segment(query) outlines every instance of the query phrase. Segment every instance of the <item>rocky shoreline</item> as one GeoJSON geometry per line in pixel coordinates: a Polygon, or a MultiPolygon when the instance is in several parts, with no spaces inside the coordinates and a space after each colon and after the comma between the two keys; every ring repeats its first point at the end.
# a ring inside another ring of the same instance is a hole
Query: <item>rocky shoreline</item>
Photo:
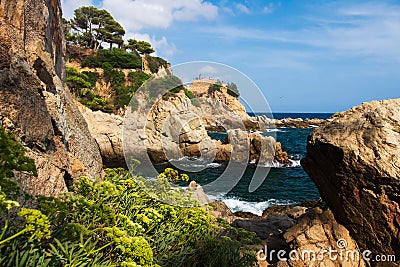
{"type": "MultiPolygon", "coordinates": [[[[310,249],[316,251],[338,248],[338,240],[345,240],[345,249],[361,252],[369,249],[373,255],[392,255],[400,259],[400,99],[396,99],[366,103],[336,115],[326,121],[313,119],[305,120],[295,119],[271,120],[265,117],[250,118],[237,98],[226,94],[226,90],[205,93],[203,85],[199,85],[205,97],[218,99],[235,112],[243,122],[244,128],[235,128],[236,121],[227,115],[215,116],[209,108],[199,109],[181,91],[156,105],[151,113],[145,115],[148,125],[146,136],[133,132],[138,150],[144,148],[140,145],[144,139],[153,162],[165,161],[161,136],[172,138],[171,132],[178,131],[179,148],[187,156],[197,156],[200,152],[215,153],[220,160],[231,159],[232,146],[238,146],[240,151],[250,151],[250,159],[260,162],[271,160],[286,162],[289,158],[274,139],[255,133],[248,134],[245,130],[260,130],[260,124],[272,127],[318,127],[310,135],[307,146],[307,157],[300,162],[318,188],[326,206],[315,203],[309,203],[302,206],[283,206],[267,208],[261,216],[244,213],[232,213],[222,202],[213,203],[212,215],[227,221],[233,226],[255,232],[265,243],[276,249],[295,250],[299,253],[310,249]],[[199,113],[201,118],[190,120],[188,125],[175,123],[165,126],[162,120],[175,112],[187,117],[199,113]],[[225,143],[207,138],[207,130],[225,130],[230,129],[231,138],[225,143]],[[200,144],[205,140],[214,146],[203,149],[200,144]]],[[[65,83],[65,49],[59,0],[24,2],[0,2],[2,21],[0,25],[0,73],[1,89],[0,121],[2,126],[24,145],[28,156],[34,159],[38,172],[38,178],[17,172],[15,176],[26,192],[34,195],[55,196],[67,191],[67,185],[82,175],[97,179],[102,177],[102,160],[124,162],[122,136],[123,118],[117,115],[94,112],[76,104],[65,83]]],[[[318,262],[306,260],[269,261],[277,266],[399,266],[398,262],[384,263],[355,260],[332,260],[325,256],[318,262]]],[[[191,190],[198,194],[198,187],[192,183],[191,190]]],[[[268,266],[269,262],[260,260],[259,266],[268,266]]],[[[232,160],[242,161],[248,159],[240,156],[232,160]]]]}

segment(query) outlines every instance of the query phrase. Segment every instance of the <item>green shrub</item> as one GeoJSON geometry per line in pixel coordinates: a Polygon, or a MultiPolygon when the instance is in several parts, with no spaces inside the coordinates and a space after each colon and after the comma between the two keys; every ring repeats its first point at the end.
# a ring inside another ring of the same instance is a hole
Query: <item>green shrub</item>
{"type": "Polygon", "coordinates": [[[228,83],[227,89],[227,93],[232,96],[237,97],[241,96],[240,95],[239,91],[236,84],[232,82],[233,83],[228,83]]]}
{"type": "Polygon", "coordinates": [[[2,231],[8,238],[0,238],[0,259],[0,265],[17,266],[175,266],[255,266],[255,253],[243,247],[238,240],[249,233],[243,230],[235,231],[236,235],[224,235],[227,231],[224,225],[219,223],[206,211],[199,206],[184,189],[171,191],[168,181],[187,180],[187,176],[180,174],[172,169],[167,169],[151,183],[140,176],[134,176],[122,169],[106,169],[106,176],[103,181],[94,181],[86,177],[82,177],[76,180],[72,188],[75,193],[68,193],[57,198],[51,197],[39,197],[38,202],[39,210],[23,210],[19,214],[26,218],[26,223],[19,224],[2,231]],[[156,200],[152,196],[156,191],[172,198],[175,203],[192,203],[194,207],[185,207],[171,206],[156,200]],[[186,192],[186,197],[181,193],[186,192]]]}
{"type": "Polygon", "coordinates": [[[217,83],[213,83],[215,84],[211,84],[209,87],[208,92],[210,94],[214,92],[215,91],[221,91],[222,85],[217,83]]]}
{"type": "Polygon", "coordinates": [[[81,63],[81,67],[103,67],[104,63],[109,63],[113,68],[132,69],[141,68],[142,62],[140,55],[136,51],[130,52],[126,52],[121,49],[117,48],[110,49],[112,50],[106,49],[99,49],[95,55],[91,55],[84,59],[81,63]]]}
{"type": "Polygon", "coordinates": [[[108,100],[97,96],[94,96],[92,100],[85,102],[83,102],[84,105],[92,110],[96,111],[99,110],[101,111],[110,113],[111,112],[114,110],[114,105],[112,104],[110,104],[108,100]]]}
{"type": "Polygon", "coordinates": [[[142,71],[132,71],[128,73],[128,79],[131,84],[130,88],[130,92],[131,92],[135,93],[140,86],[152,76],[142,71]]]}
{"type": "Polygon", "coordinates": [[[21,192],[19,187],[16,182],[12,179],[15,171],[24,172],[28,173],[34,176],[37,176],[37,171],[33,160],[25,155],[25,148],[18,142],[15,139],[12,135],[5,132],[4,128],[0,125],[0,212],[4,207],[4,209],[9,205],[13,205],[13,203],[6,199],[15,200],[19,196],[21,192]]]}
{"type": "Polygon", "coordinates": [[[92,88],[95,87],[96,83],[97,82],[99,78],[99,74],[95,71],[82,71],[81,73],[87,77],[86,81],[90,83],[92,88]]]}
{"type": "Polygon", "coordinates": [[[157,73],[160,67],[168,68],[168,62],[165,60],[159,57],[155,57],[148,55],[144,56],[146,57],[147,63],[149,68],[152,73],[157,73]]]}

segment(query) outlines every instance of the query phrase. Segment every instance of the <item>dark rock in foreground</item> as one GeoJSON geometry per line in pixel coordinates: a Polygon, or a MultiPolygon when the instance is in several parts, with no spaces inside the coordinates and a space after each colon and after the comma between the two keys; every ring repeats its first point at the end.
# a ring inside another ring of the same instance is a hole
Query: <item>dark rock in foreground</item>
{"type": "Polygon", "coordinates": [[[322,210],[316,201],[304,203],[307,207],[301,206],[290,206],[286,205],[269,207],[264,211],[262,216],[258,216],[247,212],[238,212],[232,213],[226,205],[222,202],[215,202],[211,204],[214,208],[211,212],[214,216],[221,218],[229,222],[232,226],[242,228],[249,231],[255,232],[258,237],[262,239],[262,243],[267,246],[267,255],[261,254],[259,261],[259,266],[283,266],[291,267],[310,266],[338,266],[366,266],[361,253],[354,239],[349,235],[349,231],[342,225],[337,222],[330,210],[322,210]],[[333,259],[326,253],[320,253],[324,251],[335,250],[345,253],[345,250],[352,251],[360,257],[347,257],[333,259]],[[289,255],[294,252],[298,255],[311,255],[309,259],[307,256],[297,258],[293,255],[292,259],[289,255]],[[287,261],[280,260],[277,256],[278,251],[283,254],[280,256],[288,259],[287,261]],[[315,253],[315,258],[312,258],[312,254],[307,254],[308,252],[315,253]],[[345,248],[341,249],[338,245],[340,246],[344,244],[345,248]]]}
{"type": "Polygon", "coordinates": [[[395,254],[398,259],[400,255],[400,99],[375,101],[358,106],[334,116],[333,120],[314,130],[310,135],[307,146],[307,157],[302,160],[301,164],[317,186],[321,195],[335,215],[336,219],[346,227],[362,249],[369,249],[375,254],[395,254]]]}

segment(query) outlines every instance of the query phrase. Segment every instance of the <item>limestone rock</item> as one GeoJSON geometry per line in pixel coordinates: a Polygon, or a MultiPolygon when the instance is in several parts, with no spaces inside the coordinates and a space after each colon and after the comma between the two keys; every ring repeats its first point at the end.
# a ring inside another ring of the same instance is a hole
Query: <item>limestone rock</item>
{"type": "Polygon", "coordinates": [[[34,159],[38,169],[39,177],[35,178],[25,177],[16,179],[24,181],[23,187],[30,193],[35,194],[55,195],[66,190],[66,183],[78,176],[84,174],[94,178],[100,175],[102,166],[101,159],[98,149],[88,130],[85,122],[77,109],[65,84],[65,69],[64,58],[65,50],[62,27],[60,2],[56,0],[45,1],[41,0],[29,1],[18,0],[0,2],[0,108],[0,117],[3,127],[12,132],[28,149],[28,155],[34,159]]]}
{"type": "Polygon", "coordinates": [[[263,115],[260,116],[256,116],[251,118],[251,121],[267,128],[283,128],[281,127],[290,128],[304,128],[317,127],[323,124],[327,121],[331,121],[333,119],[327,119],[327,120],[316,118],[306,118],[308,119],[295,118],[273,119],[263,115]]]}
{"type": "Polygon", "coordinates": [[[284,234],[284,238],[289,245],[291,250],[297,251],[298,258],[295,256],[287,261],[288,266],[294,267],[303,266],[366,266],[356,242],[351,237],[347,229],[336,221],[331,211],[329,210],[324,211],[319,208],[315,208],[300,217],[298,221],[284,234]],[[338,254],[333,253],[331,258],[328,253],[321,253],[325,250],[326,252],[336,250],[338,254]],[[355,254],[346,255],[349,251],[355,254]],[[339,257],[339,253],[342,253],[343,257],[339,257]],[[308,251],[312,254],[304,254],[308,251]],[[359,255],[353,257],[352,255],[359,255]],[[305,257],[300,256],[305,255],[305,257]]]}
{"type": "Polygon", "coordinates": [[[191,196],[193,198],[197,199],[203,207],[203,205],[206,205],[211,202],[210,201],[208,197],[205,193],[202,187],[194,181],[191,181],[187,189],[189,191],[193,192],[191,196]]]}
{"type": "Polygon", "coordinates": [[[331,209],[338,221],[348,229],[361,248],[370,250],[375,254],[395,254],[399,259],[400,255],[400,133],[400,99],[391,99],[393,100],[374,101],[358,106],[334,116],[332,121],[314,130],[309,137],[307,147],[307,157],[302,160],[301,164],[317,186],[322,197],[331,209]]]}
{"type": "MultiPolygon", "coordinates": [[[[178,92],[167,100],[161,99],[153,105],[149,114],[144,114],[139,110],[129,115],[130,119],[141,121],[145,124],[145,132],[141,134],[137,129],[124,128],[129,134],[129,141],[139,161],[138,150],[148,154],[152,162],[158,163],[173,159],[178,159],[184,157],[202,157],[206,159],[221,161],[233,160],[237,162],[243,162],[256,161],[261,164],[266,164],[277,161],[286,165],[289,161],[289,157],[286,152],[282,151],[280,143],[275,141],[272,137],[263,136],[258,133],[247,133],[240,129],[230,130],[226,143],[214,140],[209,137],[202,119],[196,114],[197,110],[183,92],[178,92]]],[[[122,140],[122,134],[125,121],[123,117],[113,114],[107,114],[100,111],[94,112],[78,103],[78,106],[87,122],[91,134],[95,139],[99,147],[105,163],[112,166],[125,164],[122,140]]]]}

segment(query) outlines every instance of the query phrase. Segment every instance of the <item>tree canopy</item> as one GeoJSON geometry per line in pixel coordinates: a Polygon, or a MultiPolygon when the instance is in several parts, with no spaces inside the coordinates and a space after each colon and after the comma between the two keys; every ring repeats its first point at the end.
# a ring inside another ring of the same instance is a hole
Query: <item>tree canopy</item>
{"type": "Polygon", "coordinates": [[[109,43],[111,48],[113,44],[117,44],[120,48],[124,43],[122,38],[125,34],[124,28],[113,18],[109,12],[103,9],[101,10],[93,6],[84,6],[77,8],[74,12],[74,17],[69,21],[64,21],[64,30],[72,29],[77,32],[72,37],[70,31],[66,33],[67,41],[75,41],[80,45],[97,50],[103,42],[109,43]]]}
{"type": "Polygon", "coordinates": [[[108,11],[103,9],[99,9],[93,6],[84,6],[77,8],[74,12],[74,17],[70,20],[63,19],[65,38],[68,44],[76,44],[88,48],[96,50],[102,47],[102,43],[108,43],[111,50],[114,43],[120,48],[128,50],[135,54],[148,55],[155,52],[150,43],[146,41],[133,39],[129,39],[125,45],[123,38],[125,34],[125,30],[120,23],[116,21],[108,11]]]}
{"type": "Polygon", "coordinates": [[[128,49],[132,51],[136,51],[140,54],[143,55],[147,55],[152,53],[156,51],[152,48],[150,43],[145,41],[142,41],[134,39],[129,39],[127,44],[124,45],[125,49],[128,49]]]}

